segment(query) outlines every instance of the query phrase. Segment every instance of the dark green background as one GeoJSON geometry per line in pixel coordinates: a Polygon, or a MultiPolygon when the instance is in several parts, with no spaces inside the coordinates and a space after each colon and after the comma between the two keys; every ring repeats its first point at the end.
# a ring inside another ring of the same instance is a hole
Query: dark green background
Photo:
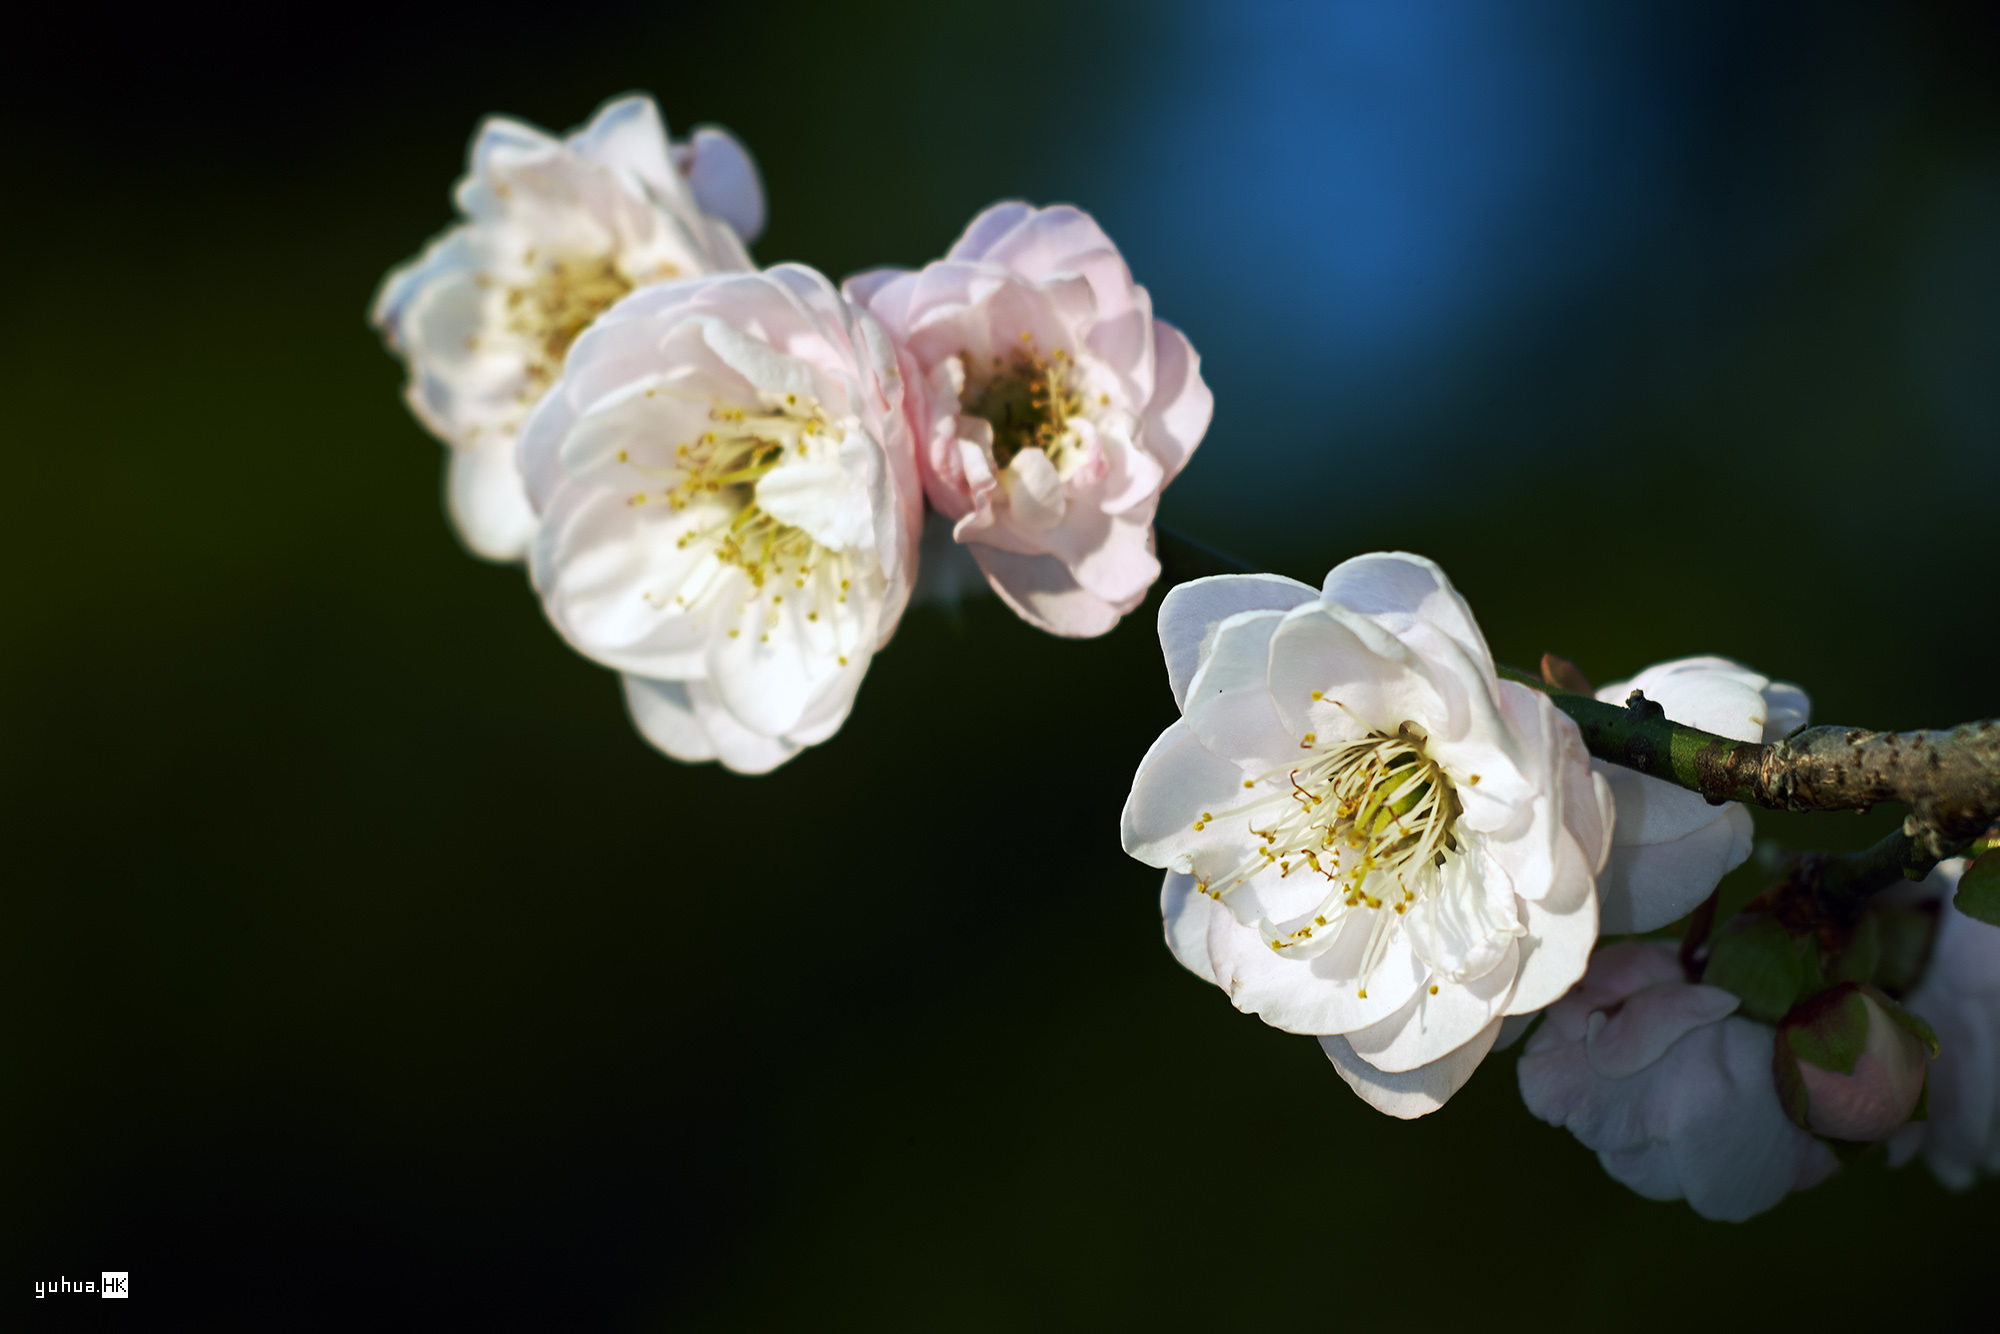
{"type": "MultiPolygon", "coordinates": [[[[1173,712],[1146,607],[1101,642],[1038,637],[992,601],[909,615],[840,736],[765,779],[672,765],[630,732],[612,676],[565,649],[516,571],[466,559],[440,515],[438,449],[410,420],[363,313],[378,277],[442,225],[469,128],[497,108],[561,129],[628,87],[655,91],[671,124],[730,123],[763,161],[774,221],[757,254],[846,270],[933,257],[992,198],[1073,199],[1142,238],[1183,223],[1140,216],[1125,136],[1192,93],[1167,9],[1050,5],[540,6],[36,15],[8,39],[7,550],[0,1134],[6,1182],[0,1322],[63,1317],[150,1328],[1183,1327],[1970,1325],[1990,1309],[1998,1190],[1950,1196],[1921,1170],[1869,1163],[1743,1227],[1625,1192],[1570,1137],[1527,1116],[1503,1055],[1437,1116],[1405,1125],[1352,1098],[1311,1041],[1267,1029],[1179,970],[1158,940],[1157,873],[1121,856],[1116,821],[1137,759],[1173,712]],[[135,1297],[115,1309],[33,1302],[32,1281],[129,1268],[135,1297]]],[[[1218,252],[1247,304],[1231,308],[1209,275],[1133,264],[1204,354],[1219,400],[1213,432],[1162,508],[1168,522],[1298,577],[1385,545],[1435,556],[1466,592],[1503,661],[1561,650],[1602,681],[1671,655],[1719,650],[1808,685],[1820,719],[1907,728],[2000,713],[1993,627],[1996,425],[1941,427],[1909,340],[1964,361],[1994,350],[1988,306],[1910,306],[1911,273],[1936,270],[1936,206],[1951,182],[2000,163],[2000,50],[1989,9],[1716,6],[1644,9],[1696,63],[1658,114],[1704,123],[1678,263],[1761,227],[1770,197],[1811,213],[1815,175],[1842,163],[1848,193],[1775,262],[1724,266],[1695,307],[1645,248],[1572,294],[1478,326],[1432,369],[1458,386],[1413,438],[1353,422],[1309,374],[1288,430],[1272,431],[1251,298],[1285,284],[1284,256],[1218,252]],[[1852,98],[1890,108],[1864,143],[1821,131],[1852,98]]],[[[1858,846],[1896,817],[1759,820],[1790,845],[1858,846]]],[[[1185,176],[1185,227],[1211,225],[1210,164],[1155,151],[1138,161],[1185,176]]],[[[1522,21],[1567,33],[1588,6],[1538,5],[1522,21]]],[[[1315,172],[1313,127],[1263,127],[1297,135],[1296,173],[1315,172]]]]}

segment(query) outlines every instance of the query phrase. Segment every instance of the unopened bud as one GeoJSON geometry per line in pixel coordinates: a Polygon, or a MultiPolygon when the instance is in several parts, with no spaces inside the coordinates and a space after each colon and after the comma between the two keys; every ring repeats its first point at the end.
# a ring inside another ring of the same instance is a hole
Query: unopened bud
{"type": "Polygon", "coordinates": [[[1869,1142],[1883,1140],[1911,1119],[1924,1090],[1928,1057],[1936,1052],[1936,1041],[1926,1026],[1872,987],[1846,984],[1825,991],[1797,1007],[1779,1028],[1776,1057],[1779,1088],[1795,1120],[1818,1135],[1846,1141],[1869,1142]]]}

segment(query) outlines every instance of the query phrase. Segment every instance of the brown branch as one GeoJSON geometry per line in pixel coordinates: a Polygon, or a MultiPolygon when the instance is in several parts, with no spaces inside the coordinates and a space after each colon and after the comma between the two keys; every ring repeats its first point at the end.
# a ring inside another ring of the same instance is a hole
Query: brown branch
{"type": "Polygon", "coordinates": [[[1772,744],[1736,741],[1671,722],[1659,705],[1636,691],[1622,707],[1552,685],[1539,676],[1504,667],[1501,675],[1547,693],[1555,705],[1576,722],[1592,755],[1696,791],[1715,804],[1734,801],[1789,811],[1867,810],[1885,802],[1901,803],[1908,811],[1903,832],[1930,861],[1954,854],[2000,820],[2000,720],[1986,720],[1939,731],[1889,733],[1835,726],[1806,727],[1772,744]]]}

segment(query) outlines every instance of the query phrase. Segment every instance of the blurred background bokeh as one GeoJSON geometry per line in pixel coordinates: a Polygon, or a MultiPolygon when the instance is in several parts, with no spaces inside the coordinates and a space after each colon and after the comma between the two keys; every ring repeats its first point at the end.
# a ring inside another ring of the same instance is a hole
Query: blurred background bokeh
{"type": "MultiPolygon", "coordinates": [[[[1101,642],[1042,638],[990,600],[909,615],[840,736],[765,779],[671,764],[630,731],[613,678],[557,641],[518,571],[466,558],[440,512],[441,453],[399,401],[400,372],[363,322],[375,282],[450,220],[447,192],[477,118],[498,109],[562,130],[627,89],[654,92],[674,129],[726,122],[761,158],[773,219],[757,255],[844,272],[935,257],[995,197],[1074,202],[1094,212],[1201,354],[1218,404],[1210,437],[1163,503],[1164,520],[1266,567],[1312,580],[1345,556],[1388,546],[1435,556],[1470,598],[1503,662],[1559,650],[1601,681],[1670,655],[1721,651],[1808,686],[1820,720],[1905,728],[2000,714],[1994,621],[2000,437],[2000,22],[1990,4],[1084,3],[395,4],[356,1],[240,12],[48,6],[8,21],[5,375],[11,579],[1,660],[6,888],[0,898],[0,1151],[5,1177],[3,1322],[105,1313],[32,1301],[31,1281],[128,1268],[136,1296],[110,1313],[151,1328],[1374,1327],[1384,1322],[1712,1327],[1989,1320],[2000,1187],[1958,1195],[1876,1158],[1746,1226],[1714,1225],[1616,1186],[1576,1142],[1523,1111],[1507,1054],[1428,1120],[1391,1122],[1353,1098],[1310,1040],[1271,1031],[1177,968],[1159,941],[1156,873],[1120,855],[1116,819],[1140,754],[1173,713],[1147,606],[1101,642]]],[[[1760,834],[1788,846],[1858,846],[1897,818],[1760,818],[1760,834]]]]}

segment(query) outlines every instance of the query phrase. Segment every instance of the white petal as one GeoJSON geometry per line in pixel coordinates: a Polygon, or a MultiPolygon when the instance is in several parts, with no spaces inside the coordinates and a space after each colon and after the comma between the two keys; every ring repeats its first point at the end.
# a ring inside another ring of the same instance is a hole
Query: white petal
{"type": "Polygon", "coordinates": [[[827,642],[829,626],[806,620],[810,607],[798,597],[776,606],[769,599],[744,599],[718,607],[718,619],[707,644],[705,677],[722,705],[751,732],[777,738],[807,724],[833,699],[839,708],[859,685],[860,675],[851,669],[866,663],[865,645],[873,645],[880,588],[856,582],[847,606],[851,616],[839,626],[853,653],[843,654],[827,642]]]}
{"type": "Polygon", "coordinates": [[[1158,630],[1176,706],[1185,707],[1186,690],[1222,621],[1239,612],[1267,609],[1285,611],[1317,598],[1317,591],[1305,584],[1280,576],[1259,574],[1213,576],[1181,583],[1167,592],[1160,609],[1158,630]]]}
{"type": "Polygon", "coordinates": [[[1765,677],[1726,659],[1707,657],[1677,660],[1647,668],[1629,681],[1610,684],[1597,690],[1599,700],[1624,705],[1632,691],[1641,690],[1650,701],[1660,704],[1670,720],[1736,740],[1761,741],[1767,714],[1762,688],[1768,683],[1765,677]]]}
{"type": "Polygon", "coordinates": [[[747,728],[726,709],[705,682],[691,681],[685,684],[696,717],[715,748],[717,757],[724,766],[739,773],[758,774],[769,772],[796,755],[803,747],[784,738],[765,735],[747,728]]]}
{"type": "Polygon", "coordinates": [[[1764,687],[1762,692],[1766,705],[1766,720],[1761,740],[1767,744],[1780,740],[1791,732],[1809,723],[1811,710],[1810,699],[1802,687],[1786,682],[1772,682],[1764,687]]]}
{"type": "MultiPolygon", "coordinates": [[[[1712,809],[1715,817],[1677,840],[1636,846],[1614,846],[1598,882],[1602,931],[1605,935],[1653,931],[1686,915],[1708,897],[1724,874],[1746,861],[1753,845],[1754,824],[1748,811],[1738,803],[1712,809]]],[[[1623,827],[1624,810],[1621,806],[1619,827],[1623,827]]],[[[1642,782],[1656,781],[1635,775],[1642,782]]]]}
{"type": "Polygon", "coordinates": [[[1286,733],[1273,707],[1268,686],[1270,640],[1285,613],[1273,610],[1238,612],[1216,626],[1198,672],[1186,692],[1184,714],[1189,727],[1211,753],[1260,771],[1297,758],[1298,739],[1286,733]]]}
{"type": "Polygon", "coordinates": [[[1289,958],[1271,949],[1261,933],[1226,914],[1212,914],[1209,946],[1214,973],[1238,1008],[1286,1031],[1314,1034],[1351,1032],[1377,1022],[1399,1011],[1429,976],[1400,930],[1392,930],[1380,959],[1366,978],[1365,997],[1359,974],[1373,913],[1355,913],[1343,924],[1333,947],[1309,959],[1289,958]]]}
{"type": "Polygon", "coordinates": [[[1684,1034],[1717,1021],[1737,1010],[1738,997],[1718,988],[1669,981],[1652,986],[1627,998],[1615,1011],[1595,1010],[1589,1016],[1585,1046],[1586,1058],[1593,1071],[1607,1079],[1623,1079],[1653,1064],[1684,1034]]]}
{"type": "Polygon", "coordinates": [[[746,244],[755,242],[765,228],[766,204],[759,171],[746,146],[731,132],[715,125],[696,128],[688,144],[689,152],[686,168],[687,180],[702,211],[727,223],[746,244]]]}
{"type": "Polygon", "coordinates": [[[1205,813],[1225,809],[1242,798],[1242,770],[1205,749],[1184,722],[1178,720],[1165,729],[1142,760],[1120,821],[1123,851],[1149,865],[1165,867],[1183,853],[1196,857],[1196,874],[1219,875],[1232,868],[1235,845],[1224,845],[1227,829],[1192,830],[1192,825],[1205,813]]]}
{"type": "Polygon", "coordinates": [[[477,448],[452,450],[447,457],[447,506],[459,535],[474,553],[488,560],[513,562],[523,558],[533,540],[537,525],[516,461],[515,441],[510,437],[498,436],[477,448]]]}
{"type": "Polygon", "coordinates": [[[1620,1152],[1599,1152],[1599,1162],[1608,1174],[1644,1198],[1657,1201],[1681,1200],[1684,1195],[1675,1165],[1672,1145],[1663,1141],[1645,1143],[1635,1150],[1620,1152]]]}
{"type": "Polygon", "coordinates": [[[567,146],[581,157],[625,170],[655,191],[674,188],[677,182],[671,163],[666,128],[653,99],[638,94],[607,102],[586,126],[569,137],[567,146]]]}
{"type": "Polygon", "coordinates": [[[1431,1064],[1400,1073],[1384,1073],[1356,1054],[1343,1036],[1323,1035],[1318,1040],[1340,1077],[1362,1098],[1381,1112],[1403,1119],[1413,1119],[1438,1109],[1467,1082],[1493,1045],[1503,1024],[1497,1019],[1472,1039],[1431,1064]]]}
{"type": "Polygon", "coordinates": [[[696,715],[685,682],[660,680],[624,674],[621,681],[628,708],[635,725],[647,741],[673,758],[686,762],[701,762],[715,759],[718,753],[696,715]]]}
{"type": "Polygon", "coordinates": [[[1598,934],[1597,896],[1587,893],[1566,904],[1552,897],[1541,900],[1520,900],[1519,905],[1527,931],[1521,942],[1522,963],[1508,1010],[1510,1014],[1533,1013],[1561,999],[1585,975],[1598,934]]]}
{"type": "Polygon", "coordinates": [[[1472,855],[1447,856],[1432,894],[1418,902],[1404,918],[1414,952],[1439,979],[1463,983],[1483,976],[1498,964],[1522,931],[1517,902],[1507,877],[1490,864],[1482,871],[1479,857],[1472,855]]]}
{"type": "Polygon", "coordinates": [[[1447,708],[1412,651],[1368,619],[1321,601],[1294,607],[1274,633],[1271,645],[1270,690],[1283,727],[1294,736],[1354,734],[1364,728],[1394,734],[1404,721],[1442,725],[1447,708]]]}
{"type": "Polygon", "coordinates": [[[1380,1070],[1391,1073],[1407,1071],[1431,1063],[1477,1037],[1503,1017],[1518,967],[1518,950],[1511,941],[1499,964],[1477,979],[1462,984],[1436,978],[1418,989],[1401,1010],[1372,1026],[1346,1034],[1356,1053],[1380,1070]]]}
{"type": "Polygon", "coordinates": [[[735,567],[717,566],[707,547],[680,547],[678,535],[714,516],[698,507],[677,515],[660,507],[635,507],[611,490],[569,486],[558,489],[539,527],[531,554],[531,573],[550,619],[577,650],[606,666],[660,679],[680,679],[703,674],[705,647],[715,625],[714,607],[741,605],[749,580],[735,567]],[[674,600],[688,587],[709,587],[710,597],[681,606],[674,600]]]}
{"type": "Polygon", "coordinates": [[[1194,892],[1195,879],[1193,875],[1169,871],[1163,882],[1161,905],[1166,941],[1176,960],[1205,981],[1219,985],[1210,960],[1208,945],[1211,914],[1227,912],[1206,895],[1194,892]]]}
{"type": "Polygon", "coordinates": [[[1774,1206],[1820,1160],[1831,1160],[1830,1151],[1789,1120],[1778,1102],[1771,1070],[1773,1034],[1769,1027],[1734,1017],[1683,1038],[1683,1044],[1701,1044],[1712,1051],[1691,1050],[1674,1076],[1673,1107],[1667,1129],[1678,1177],[1691,1207],[1705,1218],[1739,1222],[1774,1206]]]}
{"type": "Polygon", "coordinates": [[[844,553],[868,546],[873,535],[873,519],[864,477],[844,462],[803,460],[785,463],[758,480],[755,490],[758,505],[779,521],[801,529],[831,551],[844,553]]]}
{"type": "Polygon", "coordinates": [[[1364,555],[1342,563],[1327,574],[1322,590],[1324,599],[1372,617],[1402,639],[1419,625],[1429,626],[1458,644],[1475,664],[1483,664],[1488,675],[1492,672],[1492,655],[1467,604],[1434,561],[1408,553],[1395,552],[1364,555]]]}
{"type": "Polygon", "coordinates": [[[1592,766],[1611,786],[1617,812],[1613,847],[1672,842],[1722,817],[1723,808],[1709,803],[1703,796],[1668,782],[1607,761],[1593,760],[1592,766]]]}

